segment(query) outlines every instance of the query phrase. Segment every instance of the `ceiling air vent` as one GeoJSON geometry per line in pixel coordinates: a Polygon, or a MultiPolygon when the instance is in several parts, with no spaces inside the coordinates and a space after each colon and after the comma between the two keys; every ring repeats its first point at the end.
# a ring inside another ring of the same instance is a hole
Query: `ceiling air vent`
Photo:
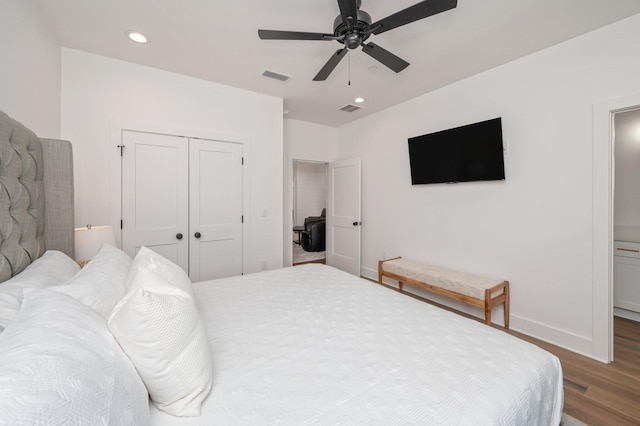
{"type": "Polygon", "coordinates": [[[339,109],[342,111],[349,112],[353,112],[358,110],[362,108],[354,105],[348,104],[339,109]]]}
{"type": "Polygon", "coordinates": [[[291,77],[289,76],[272,71],[268,70],[264,70],[262,74],[263,76],[277,80],[282,81],[286,81],[291,77]]]}

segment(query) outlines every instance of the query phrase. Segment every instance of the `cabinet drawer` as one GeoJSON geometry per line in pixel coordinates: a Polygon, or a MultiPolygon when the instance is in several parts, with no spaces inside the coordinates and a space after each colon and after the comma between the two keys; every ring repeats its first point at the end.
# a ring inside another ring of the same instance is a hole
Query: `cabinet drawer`
{"type": "Polygon", "coordinates": [[[614,255],[617,256],[629,257],[636,258],[640,258],[640,243],[619,241],[614,241],[614,255]]]}

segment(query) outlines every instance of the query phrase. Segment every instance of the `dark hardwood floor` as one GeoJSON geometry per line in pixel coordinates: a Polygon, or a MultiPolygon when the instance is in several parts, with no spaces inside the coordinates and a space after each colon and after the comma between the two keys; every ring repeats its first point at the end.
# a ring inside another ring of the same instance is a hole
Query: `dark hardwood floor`
{"type": "MultiPolygon", "coordinates": [[[[564,403],[564,412],[588,425],[599,426],[615,426],[640,425],[640,323],[621,318],[615,317],[614,324],[614,362],[606,364],[520,333],[497,326],[492,326],[532,343],[554,354],[560,359],[563,369],[565,398],[564,403]]],[[[450,310],[446,307],[403,291],[402,293],[431,304],[450,310]]],[[[481,319],[462,314],[470,318],[483,322],[481,319]]],[[[395,291],[399,289],[384,285],[395,291]]]]}

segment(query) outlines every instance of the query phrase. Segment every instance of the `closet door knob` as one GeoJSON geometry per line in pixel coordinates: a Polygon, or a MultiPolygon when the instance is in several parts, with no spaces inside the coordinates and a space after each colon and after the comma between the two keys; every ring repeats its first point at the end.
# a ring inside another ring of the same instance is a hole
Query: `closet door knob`
{"type": "Polygon", "coordinates": [[[195,238],[199,238],[201,237],[201,233],[199,232],[197,232],[194,234],[195,238]]]}
{"type": "Polygon", "coordinates": [[[176,237],[179,241],[180,240],[183,238],[183,234],[182,233],[178,233],[177,235],[176,233],[176,237]]]}

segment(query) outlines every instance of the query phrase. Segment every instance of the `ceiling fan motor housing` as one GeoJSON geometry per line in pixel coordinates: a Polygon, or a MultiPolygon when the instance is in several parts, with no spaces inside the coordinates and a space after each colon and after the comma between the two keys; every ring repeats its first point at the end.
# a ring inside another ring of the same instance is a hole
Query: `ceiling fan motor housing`
{"type": "Polygon", "coordinates": [[[336,40],[342,43],[350,49],[357,49],[370,35],[367,31],[372,21],[370,15],[364,11],[358,9],[357,14],[357,21],[351,30],[344,22],[341,15],[337,16],[334,21],[334,34],[336,37],[340,37],[344,36],[344,39],[336,40]]]}

